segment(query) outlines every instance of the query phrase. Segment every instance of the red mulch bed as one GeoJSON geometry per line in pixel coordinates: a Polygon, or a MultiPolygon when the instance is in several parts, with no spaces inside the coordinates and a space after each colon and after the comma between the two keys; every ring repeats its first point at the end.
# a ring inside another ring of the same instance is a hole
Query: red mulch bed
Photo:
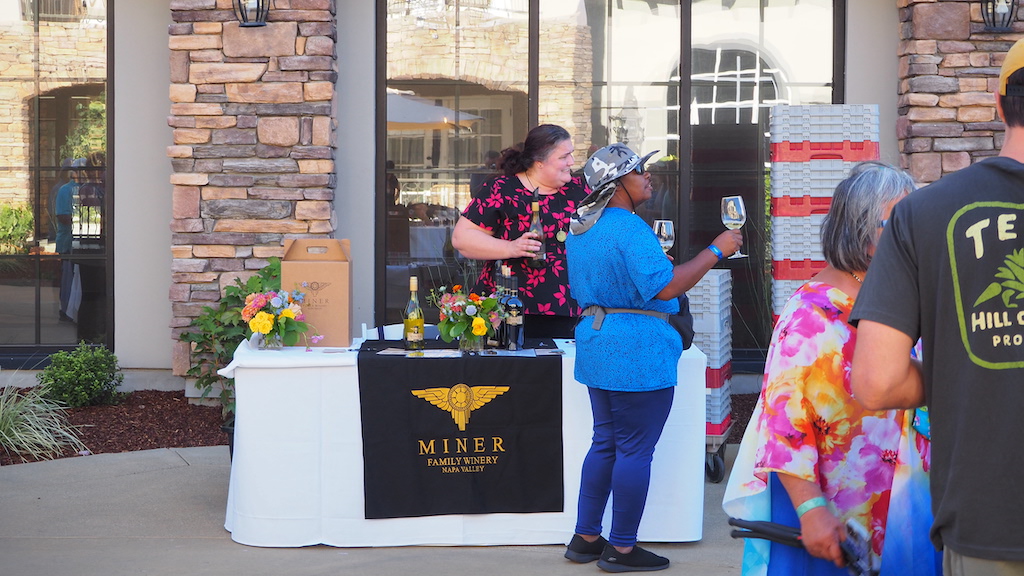
{"type": "MultiPolygon", "coordinates": [[[[79,437],[91,453],[100,454],[163,448],[227,445],[227,435],[220,430],[222,419],[220,406],[202,406],[190,404],[181,390],[175,392],[144,390],[130,393],[120,405],[82,407],[68,410],[68,420],[79,429],[79,437]]],[[[0,449],[0,465],[18,464],[23,461],[19,455],[13,457],[0,449]]],[[[77,457],[77,453],[69,452],[62,457],[77,457]]]]}
{"type": "Polygon", "coordinates": [[[746,427],[757,401],[759,393],[752,393],[750,394],[733,394],[731,397],[731,410],[733,425],[726,443],[733,444],[739,444],[741,440],[746,427]]]}
{"type": "MultiPolygon", "coordinates": [[[[68,410],[69,422],[79,427],[80,437],[91,453],[95,454],[166,448],[226,445],[228,436],[219,429],[222,422],[220,407],[191,405],[182,391],[174,392],[145,390],[132,392],[120,405],[86,407],[68,410]]],[[[733,426],[727,443],[739,443],[759,394],[733,394],[731,400],[733,426]]],[[[14,457],[0,450],[0,466],[21,463],[21,457],[14,457]]],[[[76,457],[77,453],[69,452],[62,457],[76,457]]]]}

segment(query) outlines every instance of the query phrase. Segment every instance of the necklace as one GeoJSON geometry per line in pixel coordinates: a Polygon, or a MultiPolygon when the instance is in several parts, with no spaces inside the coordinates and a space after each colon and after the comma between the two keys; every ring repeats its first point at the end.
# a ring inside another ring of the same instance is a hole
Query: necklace
{"type": "Polygon", "coordinates": [[[858,283],[862,283],[863,281],[863,279],[855,273],[853,272],[849,272],[858,283]]]}
{"type": "MultiPolygon", "coordinates": [[[[524,172],[523,175],[526,179],[528,183],[529,187],[534,189],[533,193],[535,197],[534,200],[539,200],[539,188],[534,188],[532,181],[526,172],[524,172]]],[[[564,243],[567,237],[567,233],[564,229],[560,229],[556,232],[555,237],[558,242],[564,243]]]]}
{"type": "Polygon", "coordinates": [[[528,183],[528,185],[531,190],[535,195],[539,195],[539,187],[535,187],[532,183],[532,179],[529,177],[527,172],[524,172],[523,175],[526,179],[528,183]]]}

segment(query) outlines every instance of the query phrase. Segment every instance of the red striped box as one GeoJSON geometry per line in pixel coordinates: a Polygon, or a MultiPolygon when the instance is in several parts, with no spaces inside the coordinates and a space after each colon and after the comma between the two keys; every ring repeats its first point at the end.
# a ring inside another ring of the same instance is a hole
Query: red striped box
{"type": "Polygon", "coordinates": [[[706,388],[714,389],[723,387],[727,381],[731,379],[732,375],[731,361],[727,361],[725,365],[719,368],[706,368],[706,388]]]}
{"type": "Polygon", "coordinates": [[[803,260],[787,260],[773,260],[773,279],[780,280],[808,280],[827,266],[826,261],[811,260],[807,259],[803,260]]]}
{"type": "Polygon", "coordinates": [[[827,214],[831,204],[831,197],[795,196],[785,196],[781,197],[773,197],[771,201],[771,216],[776,217],[804,217],[821,214],[822,215],[827,214]]]}
{"type": "Polygon", "coordinates": [[[731,423],[731,413],[720,423],[716,423],[706,422],[706,435],[723,435],[728,429],[731,423]]]}
{"type": "Polygon", "coordinates": [[[850,162],[858,162],[878,159],[880,155],[879,143],[871,141],[853,142],[846,140],[839,142],[813,142],[805,140],[801,142],[775,142],[770,145],[772,162],[806,162],[813,160],[835,159],[850,162]]]}

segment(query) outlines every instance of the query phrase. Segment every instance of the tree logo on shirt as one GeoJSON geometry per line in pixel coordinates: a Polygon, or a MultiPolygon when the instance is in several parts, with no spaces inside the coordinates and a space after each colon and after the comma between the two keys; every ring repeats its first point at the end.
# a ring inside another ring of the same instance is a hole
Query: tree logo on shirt
{"type": "MultiPolygon", "coordinates": [[[[1024,203],[996,201],[983,201],[966,204],[954,213],[947,224],[946,240],[955,301],[955,313],[959,326],[960,340],[970,361],[982,368],[997,370],[1024,368],[1024,308],[1021,304],[1024,293],[1024,203]]],[[[945,311],[939,310],[939,324],[945,311]]]]}
{"type": "Polygon", "coordinates": [[[974,303],[974,308],[997,296],[1001,297],[1004,306],[1008,308],[1018,308],[1017,300],[1024,299],[1024,249],[1019,249],[1007,256],[1003,266],[999,267],[995,275],[996,280],[990,284],[974,303]]]}

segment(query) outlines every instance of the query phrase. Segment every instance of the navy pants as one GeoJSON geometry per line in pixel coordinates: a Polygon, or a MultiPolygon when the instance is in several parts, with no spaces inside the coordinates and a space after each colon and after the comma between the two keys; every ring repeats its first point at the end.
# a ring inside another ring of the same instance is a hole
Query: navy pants
{"type": "Polygon", "coordinates": [[[636,544],[638,527],[644,510],[650,479],[650,473],[654,450],[666,423],[673,399],[674,387],[645,392],[618,392],[589,388],[594,423],[592,445],[583,463],[576,529],[576,533],[584,535],[602,534],[602,520],[610,494],[612,498],[612,523],[608,541],[615,546],[628,547],[636,544]]]}

